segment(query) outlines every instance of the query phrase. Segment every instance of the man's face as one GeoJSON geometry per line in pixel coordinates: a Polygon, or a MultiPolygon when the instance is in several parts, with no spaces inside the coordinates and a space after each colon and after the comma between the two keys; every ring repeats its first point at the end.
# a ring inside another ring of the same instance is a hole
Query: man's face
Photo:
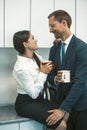
{"type": "Polygon", "coordinates": [[[53,33],[56,39],[62,39],[64,31],[64,27],[62,21],[61,23],[54,19],[54,16],[53,16],[49,18],[49,28],[51,33],[53,33]]]}

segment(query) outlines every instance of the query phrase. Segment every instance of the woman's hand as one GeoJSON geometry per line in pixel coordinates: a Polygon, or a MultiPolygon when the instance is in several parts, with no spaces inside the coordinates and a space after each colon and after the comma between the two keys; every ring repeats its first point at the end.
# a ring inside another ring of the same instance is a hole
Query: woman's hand
{"type": "Polygon", "coordinates": [[[47,74],[52,71],[53,66],[52,65],[52,61],[50,61],[44,64],[42,62],[40,65],[40,71],[46,74],[47,74]]]}

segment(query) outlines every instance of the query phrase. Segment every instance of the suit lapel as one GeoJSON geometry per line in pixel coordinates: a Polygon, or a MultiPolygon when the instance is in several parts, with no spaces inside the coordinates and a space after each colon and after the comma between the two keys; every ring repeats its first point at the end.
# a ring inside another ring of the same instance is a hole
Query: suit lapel
{"type": "Polygon", "coordinates": [[[59,43],[56,45],[55,45],[53,50],[55,51],[53,51],[52,60],[55,64],[56,62],[57,69],[60,68],[61,68],[61,64],[60,53],[61,44],[59,43]]]}
{"type": "Polygon", "coordinates": [[[58,58],[57,63],[58,64],[60,69],[61,65],[61,60],[60,56],[61,44],[56,45],[58,46],[58,51],[55,52],[59,54],[57,54],[58,57],[57,60],[58,58]]]}
{"type": "Polygon", "coordinates": [[[77,37],[73,36],[69,44],[65,55],[63,64],[62,65],[62,69],[65,68],[66,64],[70,62],[69,61],[73,55],[75,51],[75,45],[74,45],[76,38],[77,37]]]}

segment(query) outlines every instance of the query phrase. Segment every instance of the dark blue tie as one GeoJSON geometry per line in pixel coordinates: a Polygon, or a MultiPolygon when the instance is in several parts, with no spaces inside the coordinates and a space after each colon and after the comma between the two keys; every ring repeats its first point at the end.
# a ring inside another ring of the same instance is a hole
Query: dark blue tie
{"type": "Polygon", "coordinates": [[[65,45],[67,45],[63,42],[61,42],[61,47],[62,55],[61,59],[62,57],[62,64],[64,59],[65,53],[65,45]]]}

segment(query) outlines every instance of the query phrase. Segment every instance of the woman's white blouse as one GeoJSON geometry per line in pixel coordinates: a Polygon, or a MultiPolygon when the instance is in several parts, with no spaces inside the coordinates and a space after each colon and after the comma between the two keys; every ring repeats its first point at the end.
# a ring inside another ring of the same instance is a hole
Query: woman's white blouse
{"type": "Polygon", "coordinates": [[[13,72],[13,76],[16,80],[18,84],[17,91],[18,93],[23,94],[27,94],[32,98],[34,99],[38,97],[39,94],[42,90],[44,86],[45,80],[46,82],[47,74],[43,73],[39,71],[39,68],[36,62],[37,61],[32,60],[32,59],[21,56],[18,55],[17,58],[17,60],[14,66],[13,72]]]}

